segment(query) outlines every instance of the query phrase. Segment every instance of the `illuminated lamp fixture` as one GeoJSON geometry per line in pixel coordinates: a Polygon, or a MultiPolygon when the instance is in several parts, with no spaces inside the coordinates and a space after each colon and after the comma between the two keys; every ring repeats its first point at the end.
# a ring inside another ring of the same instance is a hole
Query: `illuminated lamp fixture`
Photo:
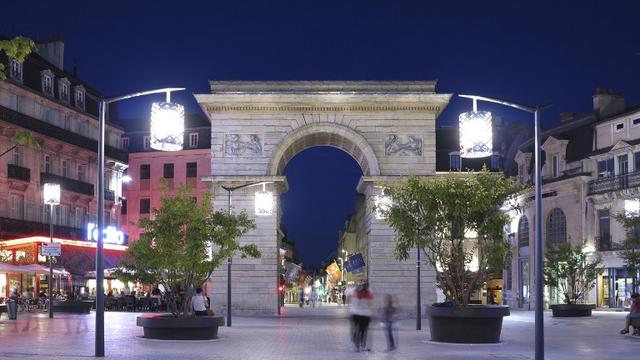
{"type": "Polygon", "coordinates": [[[60,184],[54,183],[45,183],[43,191],[44,200],[44,204],[53,205],[58,205],[60,202],[61,191],[60,184]]]}
{"type": "Polygon", "coordinates": [[[163,151],[177,151],[183,149],[184,125],[184,107],[179,104],[170,102],[170,92],[167,91],[166,102],[153,102],[151,112],[150,137],[150,148],[163,151]]]}
{"type": "Polygon", "coordinates": [[[274,200],[273,193],[266,191],[266,184],[262,184],[263,186],[262,191],[257,191],[255,194],[255,211],[256,215],[261,216],[265,216],[272,215],[274,200]]]}
{"type": "Polygon", "coordinates": [[[473,99],[473,111],[466,112],[459,115],[459,124],[460,156],[463,158],[480,158],[487,157],[492,155],[492,114],[488,111],[477,111],[477,104],[476,99],[473,99]]]}

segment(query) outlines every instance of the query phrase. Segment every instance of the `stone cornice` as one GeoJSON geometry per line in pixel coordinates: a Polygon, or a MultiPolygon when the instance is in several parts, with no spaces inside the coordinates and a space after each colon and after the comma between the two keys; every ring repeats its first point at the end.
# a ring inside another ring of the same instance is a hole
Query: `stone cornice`
{"type": "Polygon", "coordinates": [[[210,113],[233,112],[329,112],[383,112],[392,111],[415,112],[433,112],[440,113],[444,107],[435,105],[430,106],[428,105],[319,105],[274,105],[246,104],[221,104],[217,105],[204,105],[203,108],[210,113]]]}
{"type": "Polygon", "coordinates": [[[435,93],[436,81],[214,81],[210,81],[210,86],[212,94],[231,93],[339,93],[405,93],[409,92],[416,93],[435,93]]]}

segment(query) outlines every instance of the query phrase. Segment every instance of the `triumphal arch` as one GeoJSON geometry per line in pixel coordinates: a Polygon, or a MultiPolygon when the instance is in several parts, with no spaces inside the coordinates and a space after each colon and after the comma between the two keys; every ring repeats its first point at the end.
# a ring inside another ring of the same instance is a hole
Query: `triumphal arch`
{"type": "MultiPolygon", "coordinates": [[[[435,129],[436,119],[449,102],[451,94],[436,94],[434,81],[406,82],[384,81],[313,81],[276,82],[210,81],[211,93],[194,95],[211,122],[211,176],[205,179],[210,182],[215,210],[226,210],[229,203],[228,193],[223,188],[264,181],[271,183],[265,186],[277,195],[287,191],[287,182],[283,172],[289,160],[305,149],[316,146],[331,146],[346,152],[360,165],[363,175],[356,191],[365,195],[366,210],[362,226],[366,235],[365,261],[368,279],[375,294],[391,293],[396,295],[403,309],[415,309],[416,293],[416,260],[398,261],[393,257],[394,231],[372,210],[376,197],[384,186],[409,175],[432,176],[436,173],[435,129]]],[[[279,239],[279,225],[283,210],[276,204],[271,214],[256,215],[254,209],[255,187],[232,192],[231,200],[234,211],[246,210],[256,221],[256,229],[242,238],[241,242],[257,244],[263,253],[260,259],[234,258],[232,264],[232,311],[240,313],[277,313],[277,295],[279,239]]],[[[226,313],[227,267],[222,265],[212,276],[213,300],[216,307],[226,313]]],[[[436,301],[435,273],[424,266],[421,275],[422,302],[427,303],[436,301]]]]}

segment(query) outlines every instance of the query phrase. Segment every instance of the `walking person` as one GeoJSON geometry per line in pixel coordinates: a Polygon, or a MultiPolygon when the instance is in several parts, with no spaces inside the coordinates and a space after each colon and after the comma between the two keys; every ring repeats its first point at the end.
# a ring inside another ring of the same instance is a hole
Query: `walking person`
{"type": "Polygon", "coordinates": [[[351,289],[347,295],[350,305],[350,311],[352,319],[353,330],[352,339],[355,347],[355,351],[358,352],[371,349],[367,347],[367,332],[372,314],[373,302],[373,294],[369,290],[367,281],[363,282],[356,288],[351,289]]]}
{"type": "Polygon", "coordinates": [[[382,320],[385,331],[387,338],[387,351],[391,351],[395,350],[397,346],[396,342],[394,338],[393,330],[396,324],[396,309],[393,303],[393,299],[391,295],[387,294],[385,298],[385,305],[382,312],[382,320]]]}
{"type": "Polygon", "coordinates": [[[310,301],[313,308],[317,307],[316,306],[317,298],[317,293],[315,289],[316,288],[312,288],[310,295],[310,301]]]}
{"type": "Polygon", "coordinates": [[[304,305],[304,303],[305,297],[304,290],[305,289],[301,288],[299,294],[299,306],[301,309],[304,305]]]}
{"type": "MultiPolygon", "coordinates": [[[[622,334],[626,334],[629,333],[629,327],[630,329],[632,319],[640,319],[640,295],[637,293],[633,293],[631,296],[632,301],[630,306],[630,310],[629,314],[627,314],[625,322],[625,328],[619,332],[622,334]]],[[[633,335],[639,335],[637,328],[633,335]]]]}
{"type": "Polygon", "coordinates": [[[207,307],[207,299],[203,293],[201,286],[196,289],[196,294],[192,297],[191,301],[192,307],[196,316],[205,316],[208,314],[207,307]]]}

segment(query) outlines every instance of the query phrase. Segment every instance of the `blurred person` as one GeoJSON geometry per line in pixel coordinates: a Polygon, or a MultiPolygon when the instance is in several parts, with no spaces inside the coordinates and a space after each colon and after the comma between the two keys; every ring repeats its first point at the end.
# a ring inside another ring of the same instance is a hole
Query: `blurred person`
{"type": "MultiPolygon", "coordinates": [[[[633,293],[631,296],[632,301],[630,306],[630,310],[629,314],[627,314],[625,322],[625,327],[620,332],[621,334],[625,334],[629,333],[629,328],[631,325],[631,319],[640,319],[640,295],[637,293],[633,293]]],[[[634,335],[637,335],[638,330],[634,331],[634,335]]]]}
{"type": "Polygon", "coordinates": [[[301,288],[300,292],[299,293],[299,306],[301,309],[304,305],[305,297],[304,289],[301,288]]]}
{"type": "Polygon", "coordinates": [[[309,299],[311,303],[312,307],[316,308],[317,297],[318,299],[317,293],[315,289],[316,288],[312,288],[309,299]]]}
{"type": "Polygon", "coordinates": [[[354,344],[356,353],[365,350],[369,351],[371,349],[367,347],[367,332],[372,314],[373,300],[373,295],[368,286],[368,282],[364,281],[358,287],[350,289],[347,295],[350,306],[349,310],[351,314],[352,324],[353,329],[352,340],[354,344]]]}
{"type": "Polygon", "coordinates": [[[396,325],[396,309],[393,303],[393,297],[388,293],[385,298],[385,305],[382,311],[382,323],[386,333],[387,337],[387,351],[391,351],[395,350],[397,346],[396,342],[394,338],[393,330],[396,325]]]}
{"type": "Polygon", "coordinates": [[[196,316],[207,316],[207,303],[208,303],[207,299],[203,293],[201,286],[196,289],[196,294],[192,297],[191,302],[192,307],[196,316]]]}

